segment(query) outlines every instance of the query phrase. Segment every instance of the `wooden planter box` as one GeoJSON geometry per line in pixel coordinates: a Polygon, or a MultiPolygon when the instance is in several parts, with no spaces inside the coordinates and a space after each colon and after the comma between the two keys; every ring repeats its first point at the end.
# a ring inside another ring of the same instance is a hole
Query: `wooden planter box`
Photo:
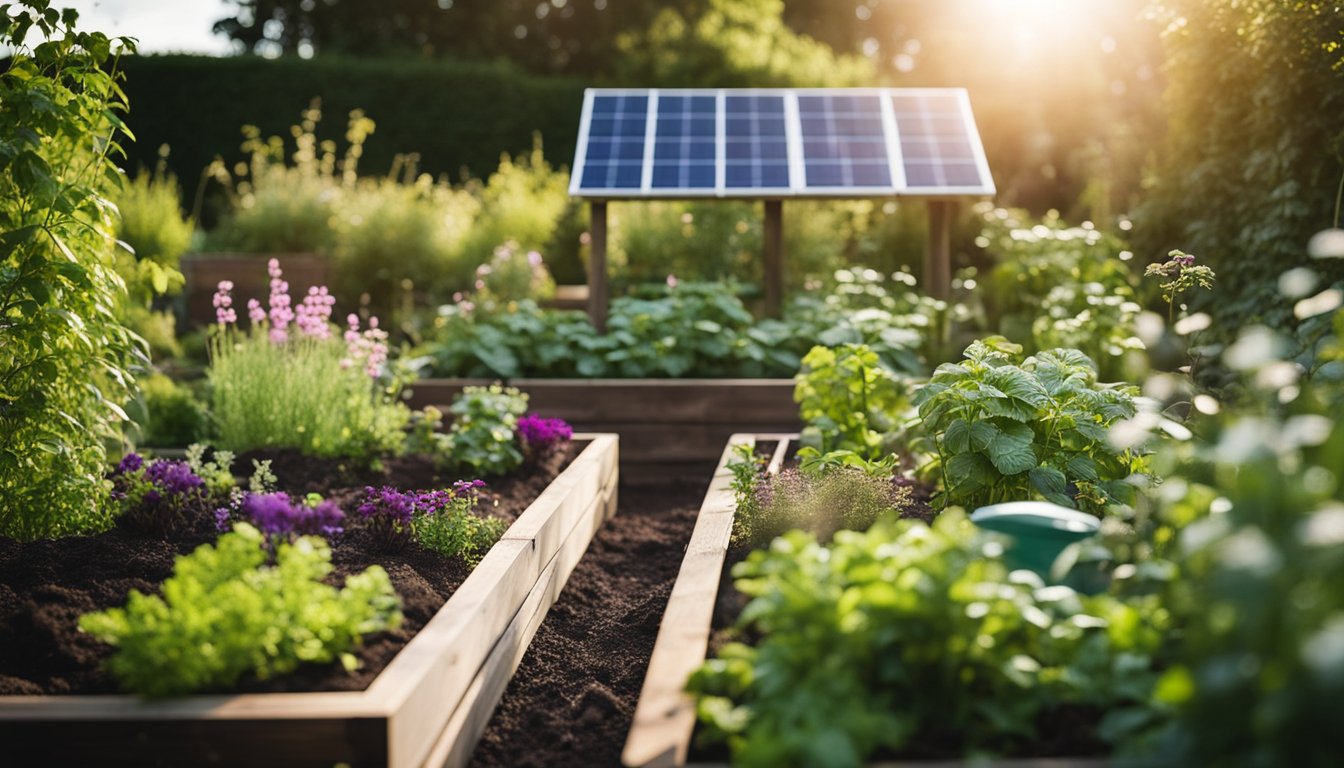
{"type": "MultiPolygon", "coordinates": [[[[630,768],[662,768],[686,766],[696,719],[694,700],[682,690],[688,678],[706,660],[719,584],[730,541],[736,505],[731,485],[732,475],[727,469],[736,445],[768,441],[779,441],[766,470],[772,474],[779,471],[797,434],[733,434],[724,448],[703,502],[680,569],[664,613],[622,757],[622,763],[630,768]]],[[[960,761],[877,763],[878,768],[951,768],[970,764],[978,768],[1103,768],[1111,763],[1102,759],[1027,759],[964,763],[960,761]]],[[[699,768],[709,768],[702,764],[690,764],[699,768]]]]}
{"type": "Polygon", "coordinates": [[[618,477],[618,438],[613,435],[578,434],[575,439],[591,441],[579,455],[521,515],[441,609],[364,691],[194,696],[151,703],[131,696],[0,696],[0,740],[8,753],[26,755],[32,765],[111,765],[334,766],[463,766],[536,630],[600,525],[615,512],[618,477]]]}
{"type": "Polygon", "coordinates": [[[213,297],[221,280],[234,282],[234,307],[240,319],[246,318],[246,301],[254,297],[265,306],[270,292],[267,264],[270,258],[277,258],[296,304],[302,299],[310,286],[328,285],[332,269],[330,259],[310,253],[278,254],[224,253],[184,254],[179,265],[186,281],[181,298],[183,310],[181,317],[185,328],[196,328],[214,323],[216,319],[213,297]]]}
{"type": "MultiPolygon", "coordinates": [[[[621,435],[622,481],[633,484],[660,483],[672,480],[703,482],[731,434],[742,432],[763,433],[794,432],[802,428],[793,398],[794,381],[787,379],[516,379],[506,382],[530,394],[531,409],[546,416],[566,419],[577,429],[615,433],[621,435]]],[[[444,410],[463,386],[492,383],[487,379],[427,379],[412,384],[409,404],[416,409],[432,404],[444,410]]]]}

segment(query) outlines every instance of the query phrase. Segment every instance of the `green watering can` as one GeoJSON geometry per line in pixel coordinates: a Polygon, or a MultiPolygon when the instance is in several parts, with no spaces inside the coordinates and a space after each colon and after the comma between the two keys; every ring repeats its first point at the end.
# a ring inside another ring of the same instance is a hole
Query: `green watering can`
{"type": "Polygon", "coordinates": [[[1092,515],[1044,501],[1019,501],[991,505],[978,508],[969,519],[981,528],[1006,535],[1010,540],[1004,555],[1004,562],[1011,570],[1024,569],[1033,571],[1049,584],[1052,565],[1064,549],[1074,543],[1095,535],[1100,530],[1100,521],[1092,515]]]}

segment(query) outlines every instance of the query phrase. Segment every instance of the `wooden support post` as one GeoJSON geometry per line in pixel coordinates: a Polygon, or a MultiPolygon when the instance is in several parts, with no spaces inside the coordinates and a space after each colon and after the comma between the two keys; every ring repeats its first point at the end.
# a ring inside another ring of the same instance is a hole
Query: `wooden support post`
{"type": "Polygon", "coordinates": [[[764,286],[765,312],[768,317],[780,317],[783,303],[783,248],[782,225],[782,200],[764,200],[765,213],[764,222],[764,286]]]}
{"type": "Polygon", "coordinates": [[[605,333],[608,307],[607,242],[607,202],[594,200],[590,204],[590,249],[588,271],[588,312],[592,323],[599,333],[605,333]]]}
{"type": "Polygon", "coordinates": [[[928,213],[928,237],[924,265],[924,285],[927,296],[946,301],[951,297],[951,257],[950,230],[955,204],[950,201],[932,200],[927,203],[928,213]]]}

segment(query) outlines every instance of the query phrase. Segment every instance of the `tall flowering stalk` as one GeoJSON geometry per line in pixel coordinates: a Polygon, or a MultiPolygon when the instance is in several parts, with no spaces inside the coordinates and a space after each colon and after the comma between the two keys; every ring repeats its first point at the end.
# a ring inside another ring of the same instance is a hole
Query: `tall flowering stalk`
{"type": "Polygon", "coordinates": [[[218,323],[211,345],[212,413],[215,417],[220,447],[237,451],[261,448],[296,448],[311,455],[366,457],[401,451],[409,412],[381,382],[388,356],[387,335],[372,317],[362,332],[356,317],[341,339],[334,336],[331,320],[335,299],[324,286],[312,286],[296,305],[277,259],[269,260],[270,292],[265,307],[255,298],[247,302],[248,329],[238,327],[231,281],[221,281],[214,299],[218,323]]]}

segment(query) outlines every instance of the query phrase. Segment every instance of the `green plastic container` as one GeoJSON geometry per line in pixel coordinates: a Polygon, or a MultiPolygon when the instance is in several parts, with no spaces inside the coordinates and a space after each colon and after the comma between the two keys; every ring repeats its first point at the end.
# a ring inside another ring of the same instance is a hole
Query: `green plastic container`
{"type": "Polygon", "coordinates": [[[1044,501],[1022,501],[997,504],[979,508],[969,518],[979,527],[1005,535],[1010,539],[1004,555],[1005,564],[1012,570],[1027,569],[1036,572],[1049,584],[1052,565],[1063,550],[1070,545],[1095,535],[1100,530],[1100,521],[1091,515],[1044,501]]]}

